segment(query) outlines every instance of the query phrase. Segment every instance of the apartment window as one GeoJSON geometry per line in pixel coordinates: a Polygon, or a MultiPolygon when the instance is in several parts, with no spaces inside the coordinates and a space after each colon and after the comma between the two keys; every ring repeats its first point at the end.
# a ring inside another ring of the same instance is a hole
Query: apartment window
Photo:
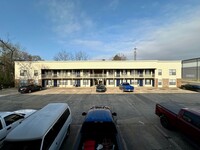
{"type": "Polygon", "coordinates": [[[34,84],[37,85],[39,84],[39,81],[38,80],[34,80],[34,84]]]}
{"type": "Polygon", "coordinates": [[[176,79],[169,79],[169,85],[176,85],[176,79]]]}
{"type": "Polygon", "coordinates": [[[109,70],[109,75],[113,75],[113,70],[109,70]]]}
{"type": "Polygon", "coordinates": [[[88,70],[84,70],[83,73],[84,77],[85,76],[89,75],[89,71],[88,70]]]}
{"type": "Polygon", "coordinates": [[[74,85],[75,84],[72,84],[76,82],[74,80],[70,80],[70,85],[74,85]]]}
{"type": "Polygon", "coordinates": [[[20,76],[26,76],[27,74],[27,70],[20,70],[20,76]]]}
{"type": "Polygon", "coordinates": [[[145,70],[145,74],[148,75],[150,75],[150,73],[151,75],[150,70],[145,70]]]}
{"type": "Polygon", "coordinates": [[[162,69],[158,69],[158,75],[162,75],[162,69]]]}
{"type": "Polygon", "coordinates": [[[176,75],[176,69],[169,69],[169,75],[176,75]]]}
{"type": "Polygon", "coordinates": [[[134,75],[134,72],[136,71],[132,70],[130,72],[131,75],[134,75]]]}
{"type": "Polygon", "coordinates": [[[130,84],[137,85],[137,80],[130,80],[130,84]]]}
{"type": "Polygon", "coordinates": [[[20,86],[28,85],[26,84],[28,83],[27,80],[20,80],[20,86]]]}
{"type": "Polygon", "coordinates": [[[109,85],[114,85],[114,80],[109,80],[109,85]]]}
{"type": "Polygon", "coordinates": [[[38,70],[34,70],[34,76],[38,76],[38,70]]]}
{"type": "Polygon", "coordinates": [[[162,79],[159,79],[158,81],[158,85],[160,85],[161,87],[162,83],[162,79]]]}
{"type": "Polygon", "coordinates": [[[89,84],[89,80],[83,80],[83,85],[88,85],[89,84]]]}
{"type": "Polygon", "coordinates": [[[150,79],[146,79],[145,81],[145,85],[151,85],[151,80],[150,79]]]}
{"type": "Polygon", "coordinates": [[[127,74],[127,70],[123,70],[122,74],[125,75],[127,74]]]}
{"type": "Polygon", "coordinates": [[[68,80],[63,80],[63,85],[67,85],[68,84],[68,80]]]}
{"type": "Polygon", "coordinates": [[[52,81],[50,80],[48,80],[48,85],[52,85],[52,81]]]}

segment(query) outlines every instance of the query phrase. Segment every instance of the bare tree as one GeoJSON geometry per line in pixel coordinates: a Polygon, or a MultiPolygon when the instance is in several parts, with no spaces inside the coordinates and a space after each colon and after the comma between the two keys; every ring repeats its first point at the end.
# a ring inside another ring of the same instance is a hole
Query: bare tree
{"type": "Polygon", "coordinates": [[[114,61],[117,60],[127,60],[126,56],[123,54],[116,54],[113,58],[112,60],[114,61]]]}
{"type": "Polygon", "coordinates": [[[78,60],[76,61],[83,60],[87,60],[88,58],[88,56],[85,52],[81,51],[77,52],[73,54],[65,51],[66,50],[62,50],[62,51],[57,53],[54,57],[54,60],[57,61],[61,61],[74,60],[78,60]]]}
{"type": "Polygon", "coordinates": [[[75,60],[87,60],[88,59],[88,55],[84,52],[82,51],[78,51],[80,52],[76,52],[75,55],[75,60]]]}
{"type": "Polygon", "coordinates": [[[33,56],[31,55],[26,52],[22,51],[19,44],[15,44],[11,43],[9,39],[7,41],[0,39],[0,63],[1,61],[0,68],[0,72],[1,70],[0,77],[0,84],[2,84],[5,86],[14,86],[14,61],[19,60],[25,60],[32,61],[43,60],[39,57],[41,56],[33,56]]]}

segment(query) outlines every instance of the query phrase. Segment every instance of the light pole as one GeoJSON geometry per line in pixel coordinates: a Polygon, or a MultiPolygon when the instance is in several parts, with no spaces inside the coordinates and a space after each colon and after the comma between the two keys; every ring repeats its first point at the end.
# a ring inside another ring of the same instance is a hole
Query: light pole
{"type": "Polygon", "coordinates": [[[136,57],[137,53],[136,52],[137,48],[135,46],[134,51],[134,60],[136,60],[136,57]]]}

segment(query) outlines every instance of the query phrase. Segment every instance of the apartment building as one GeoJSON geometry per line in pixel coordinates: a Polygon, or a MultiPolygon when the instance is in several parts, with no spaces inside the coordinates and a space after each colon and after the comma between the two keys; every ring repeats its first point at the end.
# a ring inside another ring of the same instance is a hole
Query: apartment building
{"type": "Polygon", "coordinates": [[[108,87],[117,87],[120,83],[124,82],[128,82],[134,86],[147,87],[179,87],[181,84],[181,61],[171,61],[149,60],[139,60],[135,61],[15,61],[15,85],[17,86],[29,84],[38,84],[44,87],[89,87],[94,86],[100,83],[104,84],[108,87]]]}

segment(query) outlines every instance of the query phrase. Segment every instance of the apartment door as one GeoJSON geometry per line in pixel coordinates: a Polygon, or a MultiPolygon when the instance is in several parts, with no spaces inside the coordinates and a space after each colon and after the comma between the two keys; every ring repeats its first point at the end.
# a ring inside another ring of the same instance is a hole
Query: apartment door
{"type": "Polygon", "coordinates": [[[143,80],[141,78],[139,81],[139,86],[143,86],[143,80]]]}
{"type": "Polygon", "coordinates": [[[120,84],[120,79],[117,79],[117,86],[121,85],[120,84]]]}
{"type": "Polygon", "coordinates": [[[54,80],[54,87],[57,87],[57,80],[54,80]]]}
{"type": "Polygon", "coordinates": [[[76,86],[78,87],[82,86],[80,84],[80,79],[79,79],[77,80],[76,81],[76,86]]]}

